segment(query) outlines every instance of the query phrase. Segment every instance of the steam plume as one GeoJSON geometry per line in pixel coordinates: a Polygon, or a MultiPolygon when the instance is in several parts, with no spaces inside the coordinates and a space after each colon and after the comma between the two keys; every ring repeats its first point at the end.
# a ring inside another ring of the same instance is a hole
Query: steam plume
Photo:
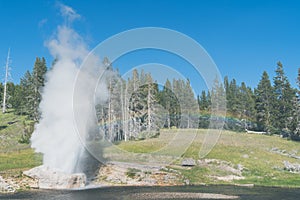
{"type": "MultiPolygon", "coordinates": [[[[45,43],[53,57],[58,59],[52,68],[46,75],[46,83],[42,95],[42,100],[40,104],[41,117],[40,122],[36,125],[35,130],[31,138],[32,146],[38,152],[43,153],[43,164],[50,167],[63,171],[67,173],[72,173],[76,172],[76,166],[84,149],[76,131],[75,128],[72,104],[73,98],[74,82],[79,69],[80,64],[88,53],[87,46],[80,35],[75,32],[69,25],[74,20],[81,17],[70,7],[59,3],[61,14],[67,22],[64,25],[58,26],[57,31],[52,39],[45,43]]],[[[87,109],[83,107],[85,114],[82,116],[87,118],[91,114],[92,108],[87,109]]],[[[95,78],[87,77],[87,83],[95,78]]],[[[85,128],[83,133],[86,134],[87,128],[85,128]]],[[[88,99],[92,95],[87,95],[88,99]]]]}

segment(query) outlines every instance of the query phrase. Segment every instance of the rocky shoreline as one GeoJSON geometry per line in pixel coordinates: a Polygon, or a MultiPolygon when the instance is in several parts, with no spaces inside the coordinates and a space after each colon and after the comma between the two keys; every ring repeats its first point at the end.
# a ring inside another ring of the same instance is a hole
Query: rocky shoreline
{"type": "Polygon", "coordinates": [[[23,174],[17,177],[8,177],[4,178],[0,176],[0,193],[12,193],[19,190],[38,189],[70,189],[83,188],[88,185],[92,185],[97,187],[106,186],[172,186],[189,185],[190,181],[181,174],[180,169],[189,170],[195,166],[204,167],[208,167],[215,170],[220,170],[224,172],[225,176],[213,176],[209,178],[219,181],[224,181],[230,183],[234,180],[244,179],[242,172],[245,168],[241,165],[235,166],[226,161],[214,159],[209,159],[195,160],[191,158],[186,158],[181,161],[181,163],[170,167],[155,165],[150,166],[137,163],[110,162],[105,165],[101,166],[96,176],[88,184],[84,174],[66,174],[62,172],[48,168],[44,166],[39,166],[23,172],[23,174]]]}
{"type": "Polygon", "coordinates": [[[38,187],[37,180],[35,180],[25,176],[17,177],[9,177],[3,178],[5,177],[0,176],[0,193],[14,193],[18,191],[23,190],[37,189],[38,187]]]}
{"type": "Polygon", "coordinates": [[[97,185],[116,186],[128,185],[133,186],[167,186],[180,185],[184,185],[184,178],[179,171],[169,169],[165,167],[159,166],[148,166],[140,164],[125,163],[111,162],[101,167],[97,176],[94,181],[97,185]]]}

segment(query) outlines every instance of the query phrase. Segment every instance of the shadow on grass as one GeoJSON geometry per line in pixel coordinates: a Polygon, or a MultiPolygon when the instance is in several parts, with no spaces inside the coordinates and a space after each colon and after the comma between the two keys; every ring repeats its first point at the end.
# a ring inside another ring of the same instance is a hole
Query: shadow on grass
{"type": "Polygon", "coordinates": [[[0,127],[0,131],[8,127],[6,126],[8,125],[1,125],[0,127]]]}

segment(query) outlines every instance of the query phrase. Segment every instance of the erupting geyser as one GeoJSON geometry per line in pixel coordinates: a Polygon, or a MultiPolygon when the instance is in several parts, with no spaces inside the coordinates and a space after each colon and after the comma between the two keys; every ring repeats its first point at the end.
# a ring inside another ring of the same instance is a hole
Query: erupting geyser
{"type": "MultiPolygon", "coordinates": [[[[89,156],[84,147],[85,137],[97,123],[90,119],[93,114],[93,104],[88,102],[87,106],[81,106],[79,110],[84,123],[75,124],[73,109],[73,94],[76,77],[80,69],[80,64],[88,53],[87,47],[80,36],[73,29],[66,25],[58,27],[53,39],[49,40],[46,44],[52,55],[56,60],[52,68],[46,75],[46,83],[42,93],[42,100],[40,104],[41,119],[37,125],[31,139],[32,146],[36,151],[43,154],[43,167],[37,167],[26,174],[40,180],[59,182],[59,179],[65,182],[69,179],[61,179],[62,176],[69,175],[74,177],[74,173],[85,173],[85,166],[83,162],[86,162],[89,156]],[[57,172],[61,175],[56,175],[55,180],[48,180],[57,172]],[[81,132],[79,137],[78,130],[81,132]],[[43,179],[41,176],[45,176],[43,179]]],[[[86,74],[86,85],[76,88],[76,93],[83,96],[85,100],[92,102],[93,98],[93,94],[87,94],[85,86],[88,86],[90,81],[94,81],[98,78],[93,76],[93,72],[89,71],[82,74],[86,74]]],[[[71,8],[64,5],[60,5],[61,12],[68,22],[68,25],[74,19],[81,17],[71,8]]],[[[56,188],[67,187],[71,188],[74,186],[60,186],[56,187],[48,184],[44,188],[56,188]]],[[[84,181],[81,174],[79,177],[84,181]]],[[[97,69],[95,67],[90,69],[97,69]]]]}
{"type": "Polygon", "coordinates": [[[43,164],[52,168],[55,168],[67,173],[74,173],[78,157],[82,153],[83,148],[75,129],[72,106],[73,90],[75,80],[79,67],[75,64],[80,60],[82,60],[87,53],[86,49],[83,43],[77,42],[81,39],[73,30],[65,26],[63,26],[58,28],[57,39],[52,40],[47,44],[52,54],[57,60],[53,67],[46,75],[46,83],[42,95],[42,100],[40,105],[41,117],[40,122],[36,125],[35,130],[31,138],[32,146],[38,152],[43,153],[43,164]]]}

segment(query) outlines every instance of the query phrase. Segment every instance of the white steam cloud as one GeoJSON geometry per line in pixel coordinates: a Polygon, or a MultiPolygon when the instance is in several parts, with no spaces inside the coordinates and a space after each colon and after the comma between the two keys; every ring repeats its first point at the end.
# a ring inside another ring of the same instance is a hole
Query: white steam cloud
{"type": "Polygon", "coordinates": [[[76,13],[76,11],[72,8],[59,2],[57,4],[58,8],[59,7],[61,15],[64,17],[67,23],[71,23],[75,20],[80,18],[81,17],[80,15],[76,13]]]}
{"type": "MultiPolygon", "coordinates": [[[[86,91],[86,87],[92,84],[97,78],[92,71],[87,71],[83,77],[82,82],[84,85],[75,89],[78,96],[83,96],[82,101],[88,101],[88,106],[81,106],[80,108],[83,120],[79,127],[75,125],[73,110],[73,94],[76,77],[79,71],[79,66],[88,53],[87,45],[83,41],[82,37],[66,24],[58,27],[53,39],[49,40],[46,44],[53,57],[57,59],[52,69],[46,75],[46,83],[44,88],[40,105],[41,117],[40,122],[36,125],[35,130],[31,138],[32,146],[38,152],[43,153],[43,165],[69,173],[79,172],[76,168],[78,164],[81,155],[84,149],[81,139],[83,139],[89,130],[89,126],[92,126],[90,117],[93,113],[92,98],[93,94],[86,91]],[[80,138],[77,132],[78,128],[80,132],[81,136],[80,138]]],[[[71,7],[59,4],[62,16],[70,23],[74,20],[80,17],[71,7]]],[[[98,61],[95,57],[94,61],[90,61],[93,66],[90,70],[100,70],[96,68],[98,61]]],[[[104,87],[102,87],[102,92],[106,93],[104,87]]]]}

